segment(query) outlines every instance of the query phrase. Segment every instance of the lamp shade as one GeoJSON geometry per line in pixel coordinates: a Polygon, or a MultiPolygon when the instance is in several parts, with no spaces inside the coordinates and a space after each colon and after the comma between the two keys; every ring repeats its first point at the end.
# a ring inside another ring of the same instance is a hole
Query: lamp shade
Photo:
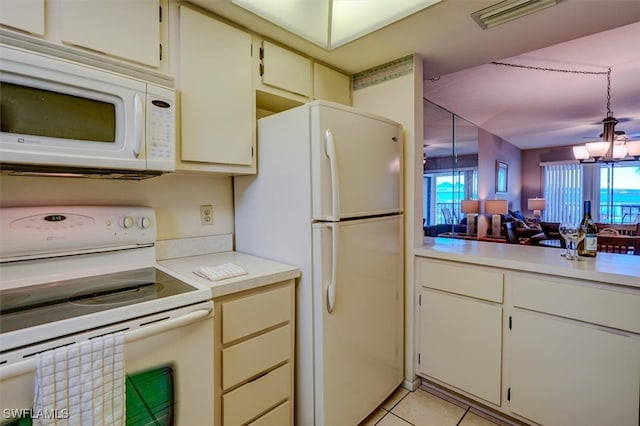
{"type": "Polygon", "coordinates": [[[508,204],[506,200],[485,200],[484,204],[485,208],[485,213],[490,214],[506,214],[508,211],[508,204]]]}
{"type": "Polygon", "coordinates": [[[598,142],[586,143],[586,147],[590,156],[595,157],[604,157],[608,151],[611,144],[610,142],[602,141],[603,142],[598,142]]]}
{"type": "Polygon", "coordinates": [[[477,200],[465,200],[461,201],[461,212],[464,213],[478,213],[479,211],[479,201],[477,200]]]}
{"type": "Polygon", "coordinates": [[[546,207],[546,200],[542,198],[531,198],[529,199],[528,200],[528,210],[544,210],[546,207]]]}
{"type": "Polygon", "coordinates": [[[636,156],[640,156],[640,141],[627,141],[626,144],[628,152],[629,155],[636,156]]]}
{"type": "Polygon", "coordinates": [[[580,146],[574,146],[573,148],[573,152],[575,159],[582,160],[588,159],[589,157],[589,152],[586,146],[582,145],[580,146]]]}

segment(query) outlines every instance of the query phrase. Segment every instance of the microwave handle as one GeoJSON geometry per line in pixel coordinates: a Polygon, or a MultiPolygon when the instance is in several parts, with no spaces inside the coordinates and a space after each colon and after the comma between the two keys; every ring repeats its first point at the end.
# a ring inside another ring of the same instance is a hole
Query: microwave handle
{"type": "Polygon", "coordinates": [[[140,155],[143,142],[144,132],[143,133],[144,125],[144,113],[142,100],[139,94],[134,94],[134,140],[133,151],[134,157],[138,158],[140,155]]]}

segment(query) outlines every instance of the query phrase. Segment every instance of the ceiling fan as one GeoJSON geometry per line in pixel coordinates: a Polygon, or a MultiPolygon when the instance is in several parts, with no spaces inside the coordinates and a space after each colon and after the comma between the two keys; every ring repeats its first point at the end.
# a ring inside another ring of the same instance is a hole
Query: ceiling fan
{"type": "MultiPolygon", "coordinates": [[[[621,141],[640,140],[640,132],[635,132],[628,134],[624,131],[620,130],[614,130],[614,140],[621,141]]],[[[602,140],[604,133],[600,133],[600,136],[583,136],[584,139],[598,140],[602,140]]]]}

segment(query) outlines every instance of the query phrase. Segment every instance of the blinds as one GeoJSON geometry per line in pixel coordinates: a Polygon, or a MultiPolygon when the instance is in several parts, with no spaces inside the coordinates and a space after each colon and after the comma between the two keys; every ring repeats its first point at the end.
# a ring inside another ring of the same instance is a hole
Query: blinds
{"type": "Polygon", "coordinates": [[[544,181],[543,195],[546,201],[546,208],[543,213],[544,221],[548,222],[579,221],[583,217],[582,206],[582,168],[580,163],[552,163],[543,165],[543,183],[544,181]]]}

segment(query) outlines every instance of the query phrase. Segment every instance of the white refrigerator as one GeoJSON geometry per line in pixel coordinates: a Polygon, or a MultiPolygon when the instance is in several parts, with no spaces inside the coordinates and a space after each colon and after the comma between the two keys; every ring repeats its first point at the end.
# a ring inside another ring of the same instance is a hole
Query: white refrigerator
{"type": "Polygon", "coordinates": [[[256,176],[234,177],[235,227],[235,250],[287,263],[301,268],[301,277],[297,285],[295,426],[355,426],[390,395],[403,379],[403,216],[402,129],[399,123],[345,106],[322,101],[314,102],[260,119],[258,123],[258,171],[256,176]]]}

